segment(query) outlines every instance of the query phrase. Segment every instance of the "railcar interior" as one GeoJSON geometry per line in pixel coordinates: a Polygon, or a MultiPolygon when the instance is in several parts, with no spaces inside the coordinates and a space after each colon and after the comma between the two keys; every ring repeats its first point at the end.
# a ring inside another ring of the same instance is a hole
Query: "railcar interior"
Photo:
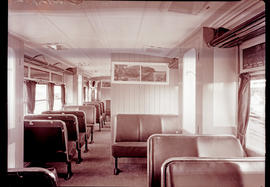
{"type": "Polygon", "coordinates": [[[88,0],[8,0],[7,93],[7,176],[9,186],[94,186],[187,187],[209,186],[262,187],[266,186],[265,176],[265,157],[266,153],[265,132],[265,94],[266,80],[265,76],[266,26],[265,0],[216,1],[132,1],[104,0],[100,1],[88,0]]]}

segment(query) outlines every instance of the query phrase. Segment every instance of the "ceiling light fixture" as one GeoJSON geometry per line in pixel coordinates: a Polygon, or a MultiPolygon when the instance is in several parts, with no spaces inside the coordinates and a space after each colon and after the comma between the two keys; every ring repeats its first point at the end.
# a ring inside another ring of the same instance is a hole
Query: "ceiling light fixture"
{"type": "Polygon", "coordinates": [[[49,44],[45,44],[45,47],[52,49],[57,51],[66,49],[66,48],[63,44],[55,43],[47,43],[49,44]]]}

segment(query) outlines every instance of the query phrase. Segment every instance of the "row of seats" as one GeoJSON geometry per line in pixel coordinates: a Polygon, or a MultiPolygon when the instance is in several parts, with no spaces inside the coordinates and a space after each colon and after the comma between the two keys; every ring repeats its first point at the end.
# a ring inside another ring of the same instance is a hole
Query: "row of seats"
{"type": "Polygon", "coordinates": [[[99,129],[101,132],[101,128],[103,128],[105,124],[105,119],[106,115],[105,110],[105,106],[103,102],[99,101],[94,101],[90,102],[84,102],[83,105],[86,106],[94,106],[96,109],[96,123],[100,124],[99,125],[99,129]]]}
{"type": "Polygon", "coordinates": [[[67,166],[66,180],[72,176],[71,165],[71,161],[77,153],[77,161],[78,165],[82,160],[81,153],[81,149],[84,145],[86,153],[88,150],[88,139],[91,138],[89,143],[93,143],[94,129],[95,125],[99,122],[99,126],[101,127],[103,111],[105,106],[100,102],[96,102],[88,105],[80,106],[64,106],[62,111],[45,111],[38,115],[26,115],[24,118],[25,135],[24,146],[24,161],[32,164],[29,166],[38,166],[45,167],[44,163],[51,162],[65,162],[67,166]],[[97,116],[101,121],[97,121],[97,116]]]}
{"type": "Polygon", "coordinates": [[[264,168],[265,164],[265,157],[249,158],[236,137],[231,135],[183,135],[179,125],[178,116],[170,115],[127,114],[118,114],[114,120],[115,124],[114,133],[114,141],[112,145],[112,155],[115,159],[115,165],[114,174],[119,174],[119,170],[117,164],[117,158],[126,157],[147,157],[147,183],[148,187],[155,187],[190,186],[194,187],[199,186],[208,186],[212,187],[221,186],[241,186],[245,187],[258,186],[265,186],[264,182],[265,172],[264,168]]]}
{"type": "Polygon", "coordinates": [[[172,135],[156,134],[149,137],[147,144],[147,163],[148,185],[150,187],[169,187],[176,186],[183,187],[188,186],[192,187],[201,186],[213,187],[220,186],[250,187],[255,186],[265,186],[265,157],[248,157],[241,145],[239,141],[235,136],[229,135],[172,135]]]}

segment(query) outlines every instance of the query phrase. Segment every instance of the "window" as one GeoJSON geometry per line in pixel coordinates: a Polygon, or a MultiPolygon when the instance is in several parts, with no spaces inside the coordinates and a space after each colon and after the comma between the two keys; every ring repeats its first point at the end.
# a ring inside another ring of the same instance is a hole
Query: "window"
{"type": "Polygon", "coordinates": [[[196,53],[195,49],[191,49],[184,54],[183,63],[183,114],[183,129],[190,133],[195,134],[196,132],[195,115],[196,117],[196,102],[195,104],[196,98],[196,53]]]}
{"type": "Polygon", "coordinates": [[[62,109],[61,94],[61,86],[56,86],[55,84],[54,89],[54,105],[53,110],[60,110],[62,109]]]}
{"type": "Polygon", "coordinates": [[[44,111],[48,110],[48,104],[47,89],[47,85],[45,84],[37,84],[36,87],[35,104],[35,109],[34,114],[40,114],[44,111]]]}
{"type": "Polygon", "coordinates": [[[247,131],[246,140],[246,146],[252,150],[256,151],[257,152],[265,154],[265,79],[252,79],[251,82],[250,87],[251,91],[250,106],[250,114],[247,131]]]}

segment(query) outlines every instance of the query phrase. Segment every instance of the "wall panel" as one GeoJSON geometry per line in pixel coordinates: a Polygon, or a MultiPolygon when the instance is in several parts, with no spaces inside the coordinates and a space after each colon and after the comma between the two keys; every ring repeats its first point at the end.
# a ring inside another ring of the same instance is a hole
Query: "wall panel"
{"type": "Polygon", "coordinates": [[[111,89],[112,109],[112,114],[124,113],[153,114],[178,114],[178,91],[177,87],[166,85],[131,85],[123,84],[125,85],[117,84],[113,84],[111,89]]]}

